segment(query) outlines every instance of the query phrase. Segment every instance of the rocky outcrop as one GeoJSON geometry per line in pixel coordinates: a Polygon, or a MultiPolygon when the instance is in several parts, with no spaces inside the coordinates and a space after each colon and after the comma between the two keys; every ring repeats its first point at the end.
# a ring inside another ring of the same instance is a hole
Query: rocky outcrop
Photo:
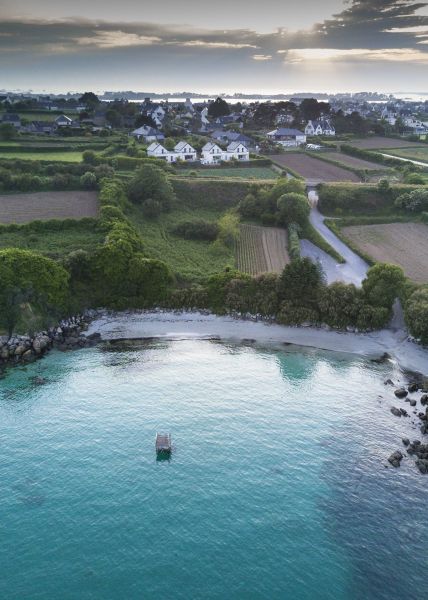
{"type": "Polygon", "coordinates": [[[8,366],[18,364],[28,363],[38,359],[51,349],[56,348],[63,351],[92,346],[98,343],[101,338],[100,334],[95,333],[87,337],[84,333],[88,327],[88,323],[92,316],[90,313],[69,318],[60,322],[56,327],[52,327],[45,331],[39,332],[32,336],[24,335],[14,335],[10,338],[4,336],[0,336],[0,367],[8,366]]]}
{"type": "Polygon", "coordinates": [[[398,450],[393,453],[392,453],[388,459],[388,461],[391,465],[395,467],[399,467],[403,458],[403,454],[399,451],[398,450]]]}
{"type": "Polygon", "coordinates": [[[407,397],[408,393],[408,391],[403,387],[398,389],[394,391],[394,393],[397,398],[402,399],[407,397]]]}

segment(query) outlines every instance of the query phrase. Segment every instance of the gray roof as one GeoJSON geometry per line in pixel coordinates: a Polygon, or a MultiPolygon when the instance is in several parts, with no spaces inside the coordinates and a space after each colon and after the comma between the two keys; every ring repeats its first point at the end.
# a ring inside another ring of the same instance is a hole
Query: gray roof
{"type": "Polygon", "coordinates": [[[283,128],[279,128],[269,133],[268,135],[283,136],[302,136],[306,135],[302,132],[296,129],[283,128]]]}

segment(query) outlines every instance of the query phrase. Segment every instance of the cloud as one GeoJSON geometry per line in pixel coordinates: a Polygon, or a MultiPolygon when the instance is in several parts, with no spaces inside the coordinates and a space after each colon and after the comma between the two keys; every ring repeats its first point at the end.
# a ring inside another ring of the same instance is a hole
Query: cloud
{"type": "Polygon", "coordinates": [[[81,46],[95,46],[99,48],[110,48],[136,46],[146,46],[162,42],[161,38],[156,36],[140,35],[119,30],[115,31],[97,31],[92,37],[79,37],[75,39],[76,43],[81,46]]]}
{"type": "Polygon", "coordinates": [[[323,48],[305,48],[279,52],[284,55],[284,61],[286,64],[327,62],[343,62],[347,63],[358,62],[397,62],[428,63],[428,53],[423,52],[419,49],[408,48],[392,49],[345,49],[323,48]]]}
{"type": "Polygon", "coordinates": [[[272,60],[273,56],[272,55],[256,54],[252,56],[253,60],[258,61],[268,61],[272,60]]]}

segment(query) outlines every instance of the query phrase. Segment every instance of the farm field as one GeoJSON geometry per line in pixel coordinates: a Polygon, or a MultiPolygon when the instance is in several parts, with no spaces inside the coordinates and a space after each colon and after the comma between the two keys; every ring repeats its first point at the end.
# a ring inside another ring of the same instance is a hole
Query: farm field
{"type": "Polygon", "coordinates": [[[244,224],[240,226],[241,233],[236,250],[236,261],[238,270],[252,275],[256,275],[267,272],[273,272],[280,273],[286,265],[290,262],[287,249],[287,235],[286,230],[279,228],[264,227],[253,225],[244,224]]]}
{"type": "MultiPolygon", "coordinates": [[[[189,176],[191,172],[193,177],[202,178],[232,178],[253,179],[257,179],[261,180],[265,179],[270,180],[277,179],[280,175],[275,171],[268,167],[251,167],[245,168],[235,167],[233,168],[226,168],[198,169],[187,171],[185,174],[189,176]]],[[[178,174],[184,174],[178,171],[178,174]]]]}
{"type": "Polygon", "coordinates": [[[33,152],[29,152],[15,151],[11,150],[6,152],[0,151],[0,159],[15,159],[33,161],[69,162],[82,162],[82,152],[72,151],[64,151],[40,152],[35,151],[33,152]]]}
{"type": "Polygon", "coordinates": [[[387,138],[379,136],[372,137],[352,140],[346,143],[361,149],[373,150],[382,149],[405,148],[410,148],[427,147],[426,144],[419,142],[413,142],[403,139],[387,138]]]}
{"type": "Polygon", "coordinates": [[[270,157],[276,163],[282,167],[290,169],[298,173],[308,181],[312,183],[329,182],[360,182],[360,178],[352,172],[335,165],[331,164],[308,155],[301,152],[285,152],[284,154],[276,155],[270,157]]]}
{"type": "Polygon", "coordinates": [[[406,275],[416,283],[428,283],[428,226],[421,223],[394,223],[392,224],[385,224],[343,227],[342,232],[357,248],[378,262],[392,263],[402,267],[406,275]]]}
{"type": "Polygon", "coordinates": [[[80,249],[89,252],[93,252],[97,245],[101,244],[103,240],[103,234],[96,231],[94,227],[78,222],[75,226],[60,230],[54,228],[31,232],[26,231],[0,232],[0,248],[12,247],[35,251],[57,260],[62,258],[71,252],[80,249]]]}
{"type": "Polygon", "coordinates": [[[17,223],[24,223],[36,220],[63,219],[71,218],[76,219],[80,219],[86,217],[98,217],[98,206],[97,195],[95,192],[75,191],[67,191],[65,192],[39,192],[35,193],[2,195],[0,197],[0,223],[6,224],[17,223]]]}
{"type": "Polygon", "coordinates": [[[398,149],[393,149],[387,152],[390,154],[397,157],[404,158],[417,161],[426,162],[428,165],[428,145],[424,145],[423,147],[419,147],[398,149]]]}
{"type": "Polygon", "coordinates": [[[171,229],[180,222],[201,219],[209,221],[216,221],[224,214],[223,210],[195,208],[182,205],[179,210],[174,210],[168,213],[162,213],[157,220],[147,220],[138,207],[133,207],[128,216],[137,228],[143,239],[145,250],[148,256],[165,261],[179,280],[194,281],[202,281],[211,275],[223,271],[225,267],[234,265],[234,250],[225,248],[220,249],[210,242],[183,239],[171,233],[171,229]]]}
{"type": "Polygon", "coordinates": [[[329,152],[322,155],[326,159],[336,161],[342,163],[343,165],[357,169],[362,169],[378,171],[381,170],[387,171],[387,168],[379,164],[372,162],[367,161],[362,159],[337,152],[329,152]]]}

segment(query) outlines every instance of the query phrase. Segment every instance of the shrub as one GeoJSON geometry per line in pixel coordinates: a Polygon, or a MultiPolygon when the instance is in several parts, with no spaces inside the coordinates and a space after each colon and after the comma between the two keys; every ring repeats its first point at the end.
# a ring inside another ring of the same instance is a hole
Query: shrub
{"type": "Polygon", "coordinates": [[[310,207],[306,197],[304,195],[294,192],[283,194],[277,201],[278,213],[278,223],[282,225],[287,225],[291,223],[295,223],[302,227],[304,227],[307,223],[310,211],[310,207]]]}
{"type": "Polygon", "coordinates": [[[95,152],[91,150],[85,150],[82,155],[82,159],[83,163],[91,165],[96,165],[98,161],[97,160],[97,156],[95,152]]]}
{"type": "Polygon", "coordinates": [[[162,206],[160,202],[151,198],[148,198],[142,202],[142,211],[144,216],[149,219],[154,219],[160,216],[162,210],[162,206]]]}
{"type": "Polygon", "coordinates": [[[97,188],[97,178],[95,174],[91,172],[85,172],[80,178],[80,183],[83,188],[89,190],[93,190],[97,188]]]}
{"type": "Polygon", "coordinates": [[[404,290],[406,281],[403,270],[399,267],[394,265],[383,263],[378,263],[369,269],[366,279],[363,282],[363,290],[369,304],[375,307],[380,307],[385,308],[391,311],[394,302],[397,297],[400,297],[404,290]]]}
{"type": "Polygon", "coordinates": [[[407,325],[412,335],[421,340],[422,344],[428,344],[428,287],[417,289],[412,295],[411,295],[405,306],[405,317],[407,325]]]}
{"type": "Polygon", "coordinates": [[[202,219],[191,221],[187,221],[177,224],[171,231],[172,233],[185,239],[213,241],[216,239],[219,233],[219,225],[214,222],[209,222],[202,219]]]}
{"type": "Polygon", "coordinates": [[[171,204],[175,198],[174,191],[164,171],[155,165],[145,164],[138,170],[133,178],[128,185],[128,196],[131,201],[137,204],[141,204],[146,200],[151,199],[159,202],[163,210],[169,210],[171,204]]]}
{"type": "Polygon", "coordinates": [[[287,228],[288,234],[288,252],[291,260],[296,260],[300,259],[301,255],[300,247],[299,230],[300,229],[298,225],[292,222],[287,228]]]}
{"type": "Polygon", "coordinates": [[[230,248],[234,246],[237,241],[238,241],[240,232],[239,225],[239,217],[235,213],[229,212],[219,219],[218,224],[218,240],[226,246],[230,248]]]}

